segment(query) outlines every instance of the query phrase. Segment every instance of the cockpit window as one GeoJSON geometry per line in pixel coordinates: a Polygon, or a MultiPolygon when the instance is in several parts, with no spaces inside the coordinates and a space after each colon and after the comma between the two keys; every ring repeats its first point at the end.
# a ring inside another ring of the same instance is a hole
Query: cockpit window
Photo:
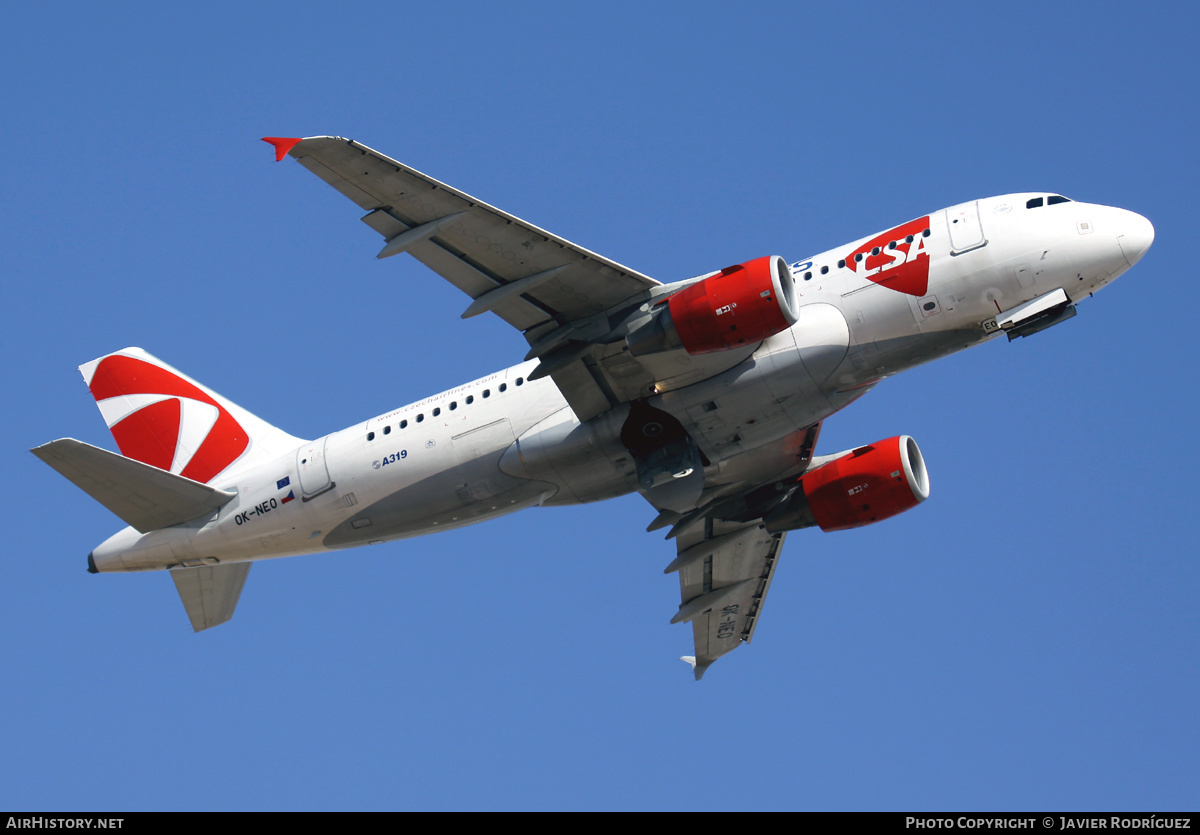
{"type": "Polygon", "coordinates": [[[1031,209],[1041,207],[1044,205],[1054,205],[1063,203],[1072,202],[1070,199],[1060,195],[1051,195],[1044,198],[1040,197],[1033,198],[1027,201],[1026,208],[1031,209]]]}

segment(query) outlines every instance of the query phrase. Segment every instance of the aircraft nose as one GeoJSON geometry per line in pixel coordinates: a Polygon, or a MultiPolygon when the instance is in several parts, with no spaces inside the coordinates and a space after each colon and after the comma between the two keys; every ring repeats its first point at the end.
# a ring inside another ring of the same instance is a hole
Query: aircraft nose
{"type": "Polygon", "coordinates": [[[1143,256],[1153,243],[1155,234],[1153,226],[1147,218],[1133,212],[1124,211],[1119,228],[1118,241],[1125,259],[1131,267],[1143,256]]]}

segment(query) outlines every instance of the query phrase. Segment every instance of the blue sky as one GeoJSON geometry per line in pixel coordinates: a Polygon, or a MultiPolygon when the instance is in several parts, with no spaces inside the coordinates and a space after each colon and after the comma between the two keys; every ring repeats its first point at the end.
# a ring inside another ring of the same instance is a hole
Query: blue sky
{"type": "Polygon", "coordinates": [[[6,604],[0,608],[0,807],[34,809],[1196,809],[1200,784],[1200,618],[1197,601],[1196,286],[1186,253],[1194,239],[1198,13],[1186,4],[730,4],[208,4],[186,8],[120,3],[10,6],[0,27],[7,130],[2,131],[5,435],[6,604]],[[440,536],[256,565],[231,623],[194,636],[167,575],[88,576],[85,555],[121,523],[26,451],[59,436],[115,448],[75,366],[125,345],[140,345],[290,433],[313,438],[520,360],[525,342],[494,316],[461,321],[459,292],[406,256],[376,263],[377,239],[353,205],[291,161],[275,165],[261,135],[347,135],[541,226],[667,282],[774,252],[792,261],[942,207],[993,194],[1040,189],[1139,211],[1156,224],[1157,243],[1137,267],[1064,324],[1029,339],[992,343],[893,378],[824,426],[820,453],[907,432],[919,440],[931,472],[932,499],[906,515],[860,531],[791,533],[754,643],[721,660],[698,685],[678,657],[690,651],[690,630],[667,623],[678,604],[670,544],[643,530],[654,514],[639,497],[571,509],[540,509],[440,536]]]}

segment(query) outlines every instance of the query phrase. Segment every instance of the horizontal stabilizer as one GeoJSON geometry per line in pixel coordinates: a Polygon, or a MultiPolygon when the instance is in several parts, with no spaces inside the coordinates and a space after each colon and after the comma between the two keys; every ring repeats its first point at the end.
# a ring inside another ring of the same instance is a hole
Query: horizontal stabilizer
{"type": "Polygon", "coordinates": [[[233,615],[251,565],[247,562],[190,568],[172,569],[170,573],[186,610],[194,631],[198,632],[227,622],[233,615]]]}
{"type": "Polygon", "coordinates": [[[144,533],[182,523],[219,509],[234,497],[234,493],[216,489],[192,480],[73,439],[58,439],[30,451],[138,531],[144,533]]]}

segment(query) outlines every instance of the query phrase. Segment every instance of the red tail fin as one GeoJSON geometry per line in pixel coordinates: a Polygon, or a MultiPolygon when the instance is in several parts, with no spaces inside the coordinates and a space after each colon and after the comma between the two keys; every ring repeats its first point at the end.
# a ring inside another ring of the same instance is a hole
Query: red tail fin
{"type": "Polygon", "coordinates": [[[239,464],[250,464],[249,458],[282,453],[300,442],[137,348],[129,348],[86,364],[80,369],[120,449],[125,456],[204,484],[239,464]]]}

